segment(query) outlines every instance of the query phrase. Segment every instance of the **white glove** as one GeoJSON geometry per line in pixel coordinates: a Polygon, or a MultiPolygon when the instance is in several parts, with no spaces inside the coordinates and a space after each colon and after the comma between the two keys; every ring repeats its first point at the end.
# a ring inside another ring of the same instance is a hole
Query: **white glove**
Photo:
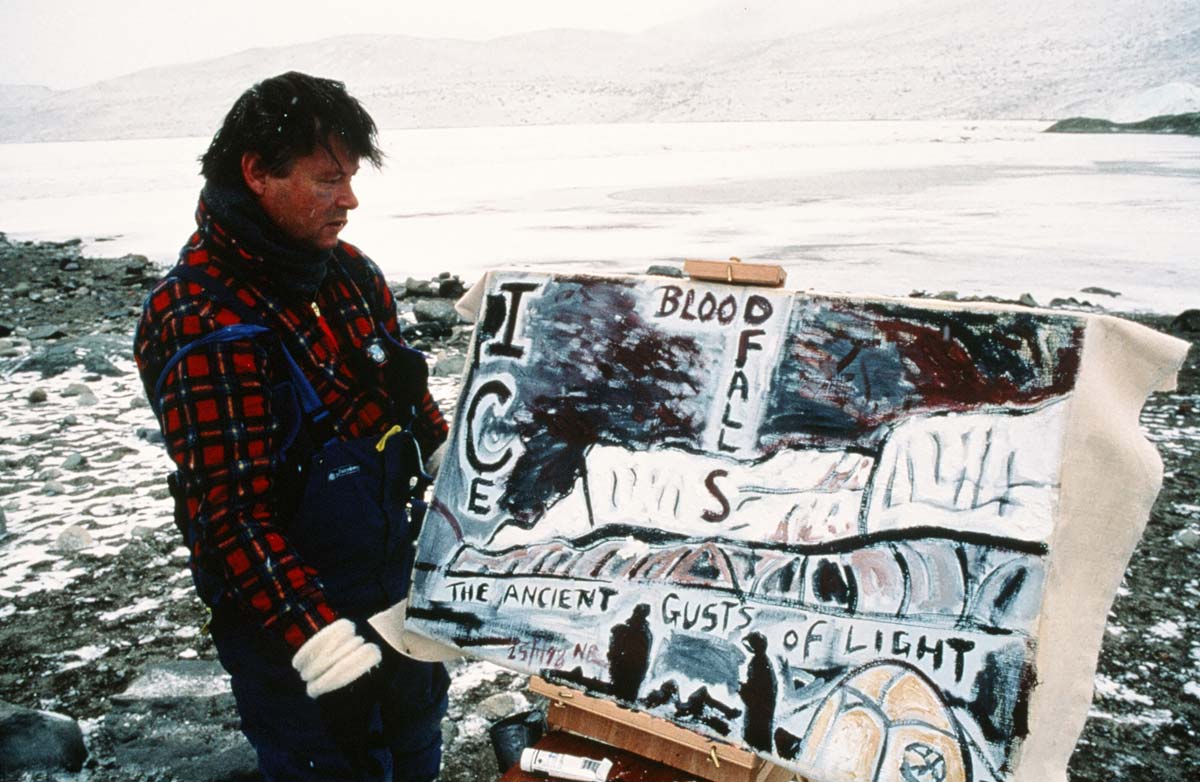
{"type": "Polygon", "coordinates": [[[292,664],[306,684],[308,695],[314,698],[350,684],[381,662],[382,654],[378,646],[367,641],[357,634],[354,624],[347,619],[339,619],[307,640],[293,657],[292,664]]]}

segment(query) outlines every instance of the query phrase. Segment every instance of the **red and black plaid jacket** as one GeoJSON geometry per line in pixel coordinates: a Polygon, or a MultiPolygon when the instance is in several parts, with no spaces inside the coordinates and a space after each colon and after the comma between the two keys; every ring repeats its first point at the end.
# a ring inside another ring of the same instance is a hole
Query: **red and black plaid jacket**
{"type": "MultiPolygon", "coordinates": [[[[280,445],[287,433],[272,407],[272,387],[288,377],[265,339],[215,343],[193,350],[167,374],[156,406],[169,453],[175,463],[191,523],[198,532],[191,562],[222,580],[223,598],[233,600],[294,649],[337,618],[323,594],[319,573],[294,552],[277,512],[276,477],[281,466],[280,445]]],[[[344,439],[383,434],[396,422],[389,418],[388,390],[382,370],[368,362],[342,360],[351,351],[360,351],[380,323],[399,340],[394,300],[378,267],[351,245],[339,242],[314,306],[290,305],[272,292],[270,260],[250,255],[210,217],[202,202],[196,216],[201,227],[182,251],[179,263],[197,266],[225,284],[274,331],[310,381],[332,419],[335,435],[344,439]]],[[[177,351],[197,338],[241,320],[195,283],[166,278],[151,291],[138,330],[134,353],[146,392],[152,396],[163,368],[177,351]]],[[[426,388],[413,430],[425,455],[446,439],[448,426],[426,388]]]]}

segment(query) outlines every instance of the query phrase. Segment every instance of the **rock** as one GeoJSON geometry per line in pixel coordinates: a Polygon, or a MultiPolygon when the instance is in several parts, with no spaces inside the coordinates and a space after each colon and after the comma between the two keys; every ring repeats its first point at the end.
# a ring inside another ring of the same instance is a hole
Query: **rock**
{"type": "Polygon", "coordinates": [[[10,469],[27,468],[36,469],[40,464],[43,457],[39,452],[30,452],[19,456],[15,455],[6,456],[0,462],[5,467],[10,469]]]}
{"type": "Polygon", "coordinates": [[[948,300],[953,301],[958,299],[958,292],[956,291],[948,290],[939,292],[931,297],[933,298],[943,300],[948,300]]]}
{"type": "Polygon", "coordinates": [[[58,478],[63,474],[61,469],[53,467],[41,470],[35,475],[35,480],[48,481],[58,478]]]}
{"type": "Polygon", "coordinates": [[[174,701],[179,699],[216,697],[230,694],[230,677],[216,661],[170,661],[149,664],[123,692],[112,696],[114,704],[127,704],[137,701],[174,701]]]}
{"type": "Polygon", "coordinates": [[[139,427],[136,431],[136,436],[140,439],[152,444],[162,445],[165,444],[165,438],[160,429],[152,427],[139,427]]]}
{"type": "Polygon", "coordinates": [[[59,267],[61,271],[71,272],[78,271],[81,269],[80,263],[73,259],[67,259],[59,263],[59,267]]]}
{"type": "Polygon", "coordinates": [[[1090,294],[1102,295],[1112,297],[1120,297],[1122,294],[1118,292],[1097,286],[1089,286],[1082,289],[1080,292],[1090,294]]]}
{"type": "Polygon", "coordinates": [[[452,302],[442,299],[424,299],[416,301],[413,311],[418,322],[434,322],[450,327],[459,323],[459,316],[452,302]]]}
{"type": "Polygon", "coordinates": [[[63,553],[72,553],[81,551],[94,545],[94,539],[88,531],[79,525],[71,525],[59,533],[54,545],[54,550],[63,553]]]}
{"type": "Polygon", "coordinates": [[[80,771],[87,754],[80,726],[70,718],[56,713],[31,710],[0,701],[0,777],[22,771],[80,771]]]}
{"type": "Polygon", "coordinates": [[[75,397],[84,394],[92,394],[91,390],[86,384],[80,383],[71,383],[60,393],[64,397],[75,397]]]}
{"type": "Polygon", "coordinates": [[[75,471],[83,469],[87,464],[87,458],[79,452],[72,452],[63,460],[62,469],[75,471]]]}
{"type": "Polygon", "coordinates": [[[1052,308],[1060,308],[1064,307],[1071,308],[1090,308],[1094,306],[1086,300],[1081,301],[1072,296],[1066,298],[1053,298],[1049,305],[1052,308]]]}
{"type": "Polygon", "coordinates": [[[108,359],[109,354],[129,355],[131,350],[128,338],[121,335],[91,335],[78,338],[67,338],[51,345],[39,346],[22,364],[22,370],[40,372],[44,378],[54,376],[82,364],[87,371],[105,376],[117,376],[125,374],[108,359]]]}
{"type": "Polygon", "coordinates": [[[193,782],[248,782],[259,779],[255,754],[238,729],[238,719],[228,677],[218,663],[210,661],[180,660],[148,665],[124,692],[112,697],[113,709],[101,721],[97,731],[112,743],[114,764],[122,770],[139,774],[136,778],[175,779],[193,782]]]}
{"type": "Polygon", "coordinates": [[[147,525],[137,525],[130,532],[131,540],[152,541],[156,533],[155,528],[147,525]]]}
{"type": "Polygon", "coordinates": [[[450,719],[444,719],[441,724],[441,728],[443,747],[449,748],[457,738],[458,732],[457,723],[450,719]]]}
{"type": "Polygon", "coordinates": [[[1200,531],[1193,529],[1183,529],[1178,532],[1176,536],[1177,541],[1182,545],[1193,549],[1200,548],[1200,531]]]}
{"type": "Polygon", "coordinates": [[[442,298],[450,298],[456,300],[462,296],[465,291],[464,283],[457,277],[448,277],[439,280],[436,284],[437,288],[437,295],[442,298]]]}
{"type": "Polygon", "coordinates": [[[410,277],[406,280],[405,285],[406,295],[414,297],[427,297],[435,295],[433,284],[429,281],[423,280],[419,280],[410,277]]]}
{"type": "Polygon", "coordinates": [[[1018,300],[1018,303],[1023,306],[1035,308],[1039,306],[1038,304],[1032,295],[1028,293],[1022,293],[1018,300]]]}
{"type": "Polygon", "coordinates": [[[31,404],[40,404],[46,402],[48,398],[48,395],[45,389],[38,387],[31,391],[28,397],[28,402],[31,404]]]}
{"type": "Polygon", "coordinates": [[[60,422],[60,426],[63,428],[67,428],[78,424],[78,418],[73,413],[64,417],[60,422]]]}
{"type": "Polygon", "coordinates": [[[674,266],[656,264],[648,267],[645,274],[649,275],[670,277],[675,278],[683,278],[686,276],[681,268],[674,266]]]}
{"type": "Polygon", "coordinates": [[[453,333],[453,327],[437,322],[425,322],[427,323],[409,324],[401,324],[401,333],[405,340],[412,343],[416,340],[425,339],[443,339],[453,333]]]}
{"type": "Polygon", "coordinates": [[[457,377],[461,375],[465,366],[466,360],[466,356],[462,354],[456,354],[452,355],[444,355],[439,359],[433,369],[432,375],[439,377],[457,377]]]}
{"type": "Polygon", "coordinates": [[[502,692],[491,696],[480,702],[476,708],[478,714],[490,722],[497,720],[516,712],[524,710],[529,708],[529,702],[521,692],[502,692]]]}
{"type": "Polygon", "coordinates": [[[1171,332],[1194,333],[1200,332],[1200,309],[1189,309],[1183,311],[1173,319],[1170,325],[1171,332]]]}
{"type": "Polygon", "coordinates": [[[14,298],[19,298],[28,296],[31,292],[32,288],[30,284],[26,282],[20,282],[13,287],[10,292],[14,298]]]}
{"type": "Polygon", "coordinates": [[[136,487],[123,484],[118,484],[96,491],[93,497],[97,499],[110,498],[108,497],[122,496],[136,493],[136,487]]]}

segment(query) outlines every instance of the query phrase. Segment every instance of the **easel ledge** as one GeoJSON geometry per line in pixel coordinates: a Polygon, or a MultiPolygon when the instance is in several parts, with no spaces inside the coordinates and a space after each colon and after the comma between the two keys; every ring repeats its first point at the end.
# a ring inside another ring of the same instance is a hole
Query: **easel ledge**
{"type": "Polygon", "coordinates": [[[689,774],[714,782],[786,782],[794,777],[791,771],[768,762],[750,752],[722,742],[718,742],[654,716],[629,710],[609,701],[596,698],[569,687],[550,683],[539,677],[530,677],[529,690],[550,699],[551,703],[547,713],[547,723],[550,728],[584,736],[681,770],[689,774]]]}
{"type": "Polygon", "coordinates": [[[781,266],[772,264],[743,263],[739,258],[732,257],[727,261],[705,260],[685,260],[683,270],[691,279],[709,281],[723,282],[732,284],[780,287],[786,282],[786,272],[781,266]]]}

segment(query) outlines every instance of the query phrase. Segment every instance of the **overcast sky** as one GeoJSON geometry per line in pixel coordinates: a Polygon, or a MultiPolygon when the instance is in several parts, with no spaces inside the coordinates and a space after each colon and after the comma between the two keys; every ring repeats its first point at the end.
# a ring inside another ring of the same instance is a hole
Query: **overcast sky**
{"type": "Polygon", "coordinates": [[[176,0],[0,0],[0,84],[39,84],[64,89],[153,66],[207,59],[259,46],[274,46],[354,33],[397,33],[428,37],[483,39],[537,29],[564,27],[634,32],[717,5],[720,0],[445,0],[439,3],[428,0],[345,0],[207,0],[187,2],[176,0]]]}

